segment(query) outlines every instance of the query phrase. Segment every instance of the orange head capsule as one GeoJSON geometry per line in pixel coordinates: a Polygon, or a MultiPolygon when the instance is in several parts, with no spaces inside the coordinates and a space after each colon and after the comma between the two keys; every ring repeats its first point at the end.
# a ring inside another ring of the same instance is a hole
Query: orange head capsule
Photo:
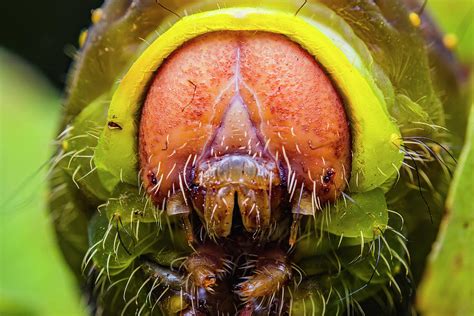
{"type": "Polygon", "coordinates": [[[291,201],[295,216],[314,214],[316,209],[326,202],[335,200],[344,189],[350,173],[351,149],[350,130],[342,101],[328,76],[311,54],[285,36],[266,32],[222,31],[207,34],[189,41],[171,55],[157,71],[146,96],[141,118],[139,149],[143,181],[156,204],[166,206],[167,199],[178,194],[185,196],[187,201],[200,215],[209,234],[219,237],[228,236],[231,232],[234,207],[240,211],[243,225],[248,232],[263,231],[278,219],[284,211],[282,201],[291,201]]]}

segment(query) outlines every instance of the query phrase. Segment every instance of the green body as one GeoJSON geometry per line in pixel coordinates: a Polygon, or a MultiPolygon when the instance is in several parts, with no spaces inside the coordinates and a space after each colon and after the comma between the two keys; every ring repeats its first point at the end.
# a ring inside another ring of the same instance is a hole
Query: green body
{"type": "MultiPolygon", "coordinates": [[[[407,313],[414,310],[413,290],[420,281],[427,256],[435,239],[444,210],[445,200],[455,163],[451,156],[457,156],[462,145],[465,121],[469,107],[459,68],[446,48],[429,46],[422,33],[409,19],[411,9],[399,1],[361,1],[330,0],[317,2],[311,0],[300,10],[301,3],[270,1],[253,2],[233,1],[218,2],[223,7],[245,7],[256,6],[311,18],[343,37],[362,60],[362,77],[376,88],[380,103],[379,116],[364,116],[363,104],[350,103],[356,92],[344,91],[354,140],[354,165],[361,170],[360,188],[353,173],[349,197],[324,210],[315,220],[308,221],[302,232],[304,236],[296,245],[294,261],[305,271],[305,279],[293,293],[290,309],[295,316],[304,313],[331,314],[365,310],[369,313],[407,313]],[[384,143],[387,154],[370,155],[363,151],[378,137],[377,130],[394,138],[384,143]],[[375,171],[377,164],[384,170],[375,171]]],[[[180,287],[170,281],[170,293],[154,310],[147,295],[144,273],[136,258],[147,254],[163,267],[176,266],[177,259],[191,253],[180,228],[145,197],[138,177],[136,137],[141,97],[146,91],[146,83],[135,88],[135,110],[121,115],[124,87],[115,83],[137,73],[133,65],[168,26],[180,19],[152,1],[138,1],[128,8],[129,1],[118,0],[105,2],[101,20],[91,28],[71,75],[56,160],[53,165],[51,208],[61,248],[79,280],[88,286],[98,308],[110,313],[134,314],[138,310],[150,314],[175,312],[175,293],[180,287]],[[108,128],[108,122],[126,117],[119,130],[108,128]]],[[[175,1],[165,3],[179,14],[219,9],[214,1],[175,1]]],[[[468,201],[463,203],[459,187],[472,187],[472,178],[457,175],[452,190],[451,210],[468,215],[468,201]]],[[[428,300],[437,295],[439,280],[428,273],[420,300],[420,309],[430,312],[428,300]]],[[[457,255],[442,251],[431,270],[436,272],[440,263],[457,255]]],[[[445,234],[453,238],[457,217],[453,216],[445,234]]],[[[468,152],[462,161],[464,173],[472,172],[468,152]]],[[[459,306],[467,315],[473,308],[460,301],[459,306]]],[[[471,256],[467,254],[466,265],[472,264],[471,256]]]]}

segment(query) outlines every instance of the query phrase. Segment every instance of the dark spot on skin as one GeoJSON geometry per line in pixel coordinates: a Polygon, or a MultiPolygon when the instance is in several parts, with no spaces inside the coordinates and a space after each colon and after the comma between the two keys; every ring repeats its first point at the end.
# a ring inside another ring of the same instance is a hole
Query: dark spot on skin
{"type": "Polygon", "coordinates": [[[462,255],[460,254],[458,254],[454,259],[454,268],[458,270],[461,270],[463,266],[464,260],[462,259],[464,259],[462,255]]]}
{"type": "Polygon", "coordinates": [[[166,151],[168,148],[168,141],[165,142],[165,147],[161,149],[163,150],[161,151],[166,151]]]}
{"type": "Polygon", "coordinates": [[[122,128],[118,123],[111,121],[109,121],[108,124],[107,124],[110,129],[115,129],[122,130],[122,128]]]}
{"type": "Polygon", "coordinates": [[[463,227],[464,229],[468,229],[470,227],[470,223],[468,222],[464,222],[463,227]]]}
{"type": "Polygon", "coordinates": [[[445,211],[445,216],[450,216],[451,212],[451,209],[450,208],[446,208],[445,211]]]}
{"type": "Polygon", "coordinates": [[[142,217],[143,215],[143,211],[138,210],[134,210],[133,212],[135,216],[138,216],[142,217]]]}
{"type": "Polygon", "coordinates": [[[330,169],[326,172],[326,174],[323,178],[323,182],[326,184],[330,183],[333,178],[335,174],[334,168],[333,170],[332,168],[330,169]]]}
{"type": "Polygon", "coordinates": [[[156,185],[158,183],[157,180],[156,175],[152,172],[149,173],[150,182],[154,185],[156,185]]]}
{"type": "Polygon", "coordinates": [[[338,143],[335,147],[335,154],[336,158],[340,159],[343,154],[344,149],[342,143],[338,143]]]}

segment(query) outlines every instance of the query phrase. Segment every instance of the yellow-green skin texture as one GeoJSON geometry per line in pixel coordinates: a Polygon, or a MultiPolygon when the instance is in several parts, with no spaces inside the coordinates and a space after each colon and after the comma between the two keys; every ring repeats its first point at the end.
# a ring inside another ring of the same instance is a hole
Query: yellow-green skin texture
{"type": "MultiPolygon", "coordinates": [[[[173,28],[178,29],[194,16],[180,18],[195,13],[235,7],[274,11],[297,23],[315,23],[323,41],[339,36],[345,44],[334,45],[333,54],[354,62],[354,68],[371,89],[374,95],[358,94],[359,86],[341,88],[353,133],[354,168],[347,193],[359,207],[341,202],[324,210],[323,216],[307,228],[308,236],[299,243],[295,252],[295,259],[309,277],[294,294],[291,309],[296,316],[301,312],[341,314],[348,309],[356,311],[361,303],[371,313],[381,313],[369,303],[382,300],[391,312],[409,310],[412,299],[406,290],[395,285],[412,272],[415,286],[420,278],[440,221],[450,177],[437,159],[417,164],[413,157],[418,149],[409,137],[431,138],[430,149],[452,169],[453,161],[438,145],[455,152],[461,146],[463,125],[454,118],[468,107],[455,66],[446,62],[444,50],[433,50],[426,42],[419,27],[412,24],[408,15],[414,10],[400,1],[390,0],[380,2],[339,0],[308,1],[303,8],[301,1],[210,1],[161,1],[174,15],[152,0],[135,1],[109,0],[103,5],[101,18],[90,30],[71,73],[59,140],[58,157],[53,169],[52,190],[64,186],[62,194],[52,197],[50,204],[61,247],[80,282],[96,288],[106,287],[106,274],[111,280],[132,279],[123,296],[136,294],[143,282],[135,272],[134,259],[143,254],[153,255],[158,263],[169,266],[175,258],[191,253],[176,223],[166,223],[140,194],[136,147],[140,104],[153,71],[159,66],[160,58],[164,58],[187,38],[173,38],[173,28]],[[377,102],[375,110],[366,113],[357,98],[373,97],[377,102]],[[364,152],[365,148],[375,148],[377,132],[387,136],[382,152],[364,152]],[[352,262],[364,249],[373,249],[365,262],[352,262]],[[457,134],[448,134],[444,126],[456,125],[457,134]],[[117,120],[122,129],[110,129],[106,124],[117,120]],[[403,169],[399,172],[402,162],[411,166],[412,173],[403,169]],[[405,297],[401,307],[394,303],[400,294],[405,297]],[[452,77],[449,89],[442,76],[452,77]],[[171,42],[168,53],[159,49],[171,42]],[[340,293],[327,302],[328,293],[340,293]],[[65,204],[74,206],[72,211],[64,211],[65,204]],[[92,262],[96,268],[88,276],[92,262]],[[411,251],[411,262],[405,249],[411,251]],[[381,256],[375,254],[378,246],[381,256]],[[411,241],[407,246],[404,237],[411,241]]],[[[110,313],[121,313],[126,302],[115,298],[124,291],[122,286],[108,292],[95,291],[96,303],[110,313]]],[[[326,55],[330,50],[314,51],[314,45],[287,30],[286,34],[324,62],[326,69],[338,69],[344,62],[326,55]]],[[[258,26],[258,16],[251,27],[243,23],[239,28],[277,30],[279,24],[258,26]]],[[[335,84],[344,84],[346,77],[333,76],[335,84]]],[[[223,23],[219,29],[231,29],[232,25],[223,23]]],[[[142,292],[136,300],[147,301],[142,292]]],[[[199,34],[188,32],[188,39],[199,34]]],[[[124,314],[135,314],[131,308],[124,314]]]]}

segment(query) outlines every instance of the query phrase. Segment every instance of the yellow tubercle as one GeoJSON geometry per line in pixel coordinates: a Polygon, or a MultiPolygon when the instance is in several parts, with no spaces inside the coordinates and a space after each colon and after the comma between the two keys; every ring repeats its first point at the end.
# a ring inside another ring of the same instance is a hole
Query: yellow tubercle
{"type": "Polygon", "coordinates": [[[69,147],[69,145],[68,141],[64,140],[61,145],[63,150],[63,151],[67,151],[69,147]]]}
{"type": "Polygon", "coordinates": [[[450,50],[453,50],[457,47],[458,43],[458,38],[455,34],[451,33],[447,33],[443,38],[443,43],[446,48],[450,50]]]}
{"type": "Polygon", "coordinates": [[[398,148],[400,148],[403,144],[403,140],[400,134],[394,133],[390,136],[392,144],[393,144],[398,148]]]}
{"type": "Polygon", "coordinates": [[[103,10],[100,8],[96,9],[91,11],[91,21],[94,25],[96,24],[102,19],[103,15],[103,10]]]}
{"type": "Polygon", "coordinates": [[[414,27],[419,27],[421,24],[421,19],[419,15],[415,12],[411,12],[409,15],[409,19],[411,23],[414,27]]]}
{"type": "Polygon", "coordinates": [[[79,37],[78,42],[80,48],[82,48],[84,45],[87,39],[88,34],[88,30],[84,30],[80,33],[79,37]]]}
{"type": "Polygon", "coordinates": [[[435,144],[431,146],[432,151],[436,154],[439,155],[441,154],[442,150],[441,146],[437,144],[435,144]]]}

